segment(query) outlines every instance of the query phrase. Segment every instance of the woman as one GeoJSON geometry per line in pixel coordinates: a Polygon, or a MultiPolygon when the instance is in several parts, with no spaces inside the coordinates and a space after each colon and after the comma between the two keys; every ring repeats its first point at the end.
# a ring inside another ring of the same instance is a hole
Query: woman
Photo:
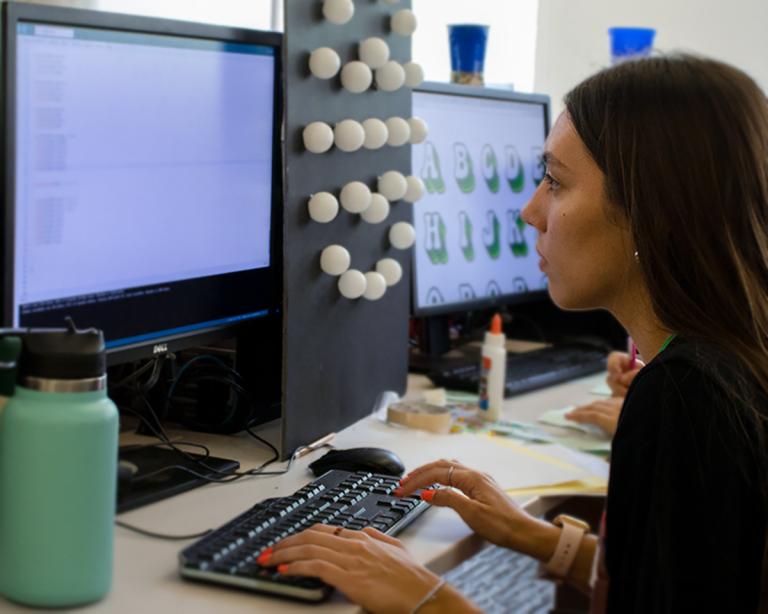
{"type": "MultiPolygon", "coordinates": [[[[658,57],[619,65],[587,79],[566,96],[566,111],[557,119],[546,146],[547,175],[522,215],[539,233],[537,247],[553,300],[564,309],[607,308],[625,327],[648,363],[630,385],[614,439],[603,536],[582,535],[571,520],[561,527],[531,517],[514,505],[491,479],[456,462],[439,461],[417,469],[401,481],[403,496],[436,482],[453,488],[425,491],[423,497],[434,505],[453,507],[476,532],[495,544],[520,550],[548,563],[583,591],[593,590],[593,610],[615,612],[766,612],[765,578],[767,497],[766,426],[768,379],[768,112],[764,95],[748,76],[725,64],[689,56],[658,57]]],[[[411,559],[397,541],[372,531],[335,533],[331,527],[317,527],[279,543],[269,561],[286,574],[318,576],[373,611],[470,612],[474,606],[411,559]]]]}

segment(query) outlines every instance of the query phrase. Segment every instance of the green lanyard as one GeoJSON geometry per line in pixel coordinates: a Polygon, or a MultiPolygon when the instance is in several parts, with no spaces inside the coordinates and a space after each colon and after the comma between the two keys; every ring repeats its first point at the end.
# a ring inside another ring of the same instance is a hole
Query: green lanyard
{"type": "Polygon", "coordinates": [[[676,338],[676,334],[672,333],[674,334],[669,335],[663,343],[660,348],[658,353],[660,353],[664,351],[672,341],[676,338]]]}

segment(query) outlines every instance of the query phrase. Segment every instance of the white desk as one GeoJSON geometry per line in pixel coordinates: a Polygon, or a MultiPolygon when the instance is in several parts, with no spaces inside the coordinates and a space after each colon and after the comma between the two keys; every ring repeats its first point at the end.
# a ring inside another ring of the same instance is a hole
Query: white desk
{"type": "MultiPolygon", "coordinates": [[[[187,614],[277,612],[359,612],[358,608],[336,594],[323,605],[306,605],[215,586],[182,581],[177,570],[177,553],[191,542],[171,542],[145,537],[121,528],[116,528],[114,584],[106,599],[79,611],[97,614],[149,614],[176,611],[187,614]]],[[[285,476],[248,478],[226,485],[208,485],[120,516],[124,522],[161,533],[188,534],[219,526],[263,498],[290,494],[313,478],[306,466],[326,451],[320,450],[299,459],[285,476]]],[[[467,528],[455,513],[445,508],[433,508],[418,519],[399,536],[418,560],[440,574],[482,548],[482,541],[467,528]]],[[[452,435],[438,436],[386,425],[370,417],[361,420],[338,434],[333,444],[340,448],[374,446],[391,449],[401,456],[409,470],[426,458],[452,457],[450,444],[452,435]]],[[[596,375],[507,400],[503,416],[508,419],[533,420],[545,410],[594,399],[589,390],[604,380],[604,376],[596,375]]],[[[247,435],[231,437],[190,433],[185,439],[205,443],[214,455],[239,459],[243,468],[252,468],[270,457],[270,453],[247,435]]],[[[519,502],[534,514],[541,514],[555,504],[553,500],[531,499],[519,502]]],[[[409,380],[409,397],[429,385],[425,377],[411,376],[409,380]]],[[[0,613],[27,613],[31,611],[0,599],[0,613]]],[[[506,472],[526,472],[525,459],[517,466],[498,467],[498,478],[506,472]]],[[[130,442],[147,439],[131,435],[130,442]]],[[[263,435],[275,437],[268,429],[263,435]]]]}

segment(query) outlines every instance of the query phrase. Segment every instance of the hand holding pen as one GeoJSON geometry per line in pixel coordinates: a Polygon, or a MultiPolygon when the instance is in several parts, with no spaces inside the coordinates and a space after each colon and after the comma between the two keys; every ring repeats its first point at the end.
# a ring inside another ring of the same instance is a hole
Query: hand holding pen
{"type": "Polygon", "coordinates": [[[637,351],[635,347],[635,351],[630,353],[620,352],[611,352],[608,357],[607,364],[608,375],[605,381],[611,390],[612,396],[621,397],[626,396],[627,391],[632,381],[644,364],[641,360],[637,359],[637,351]]]}

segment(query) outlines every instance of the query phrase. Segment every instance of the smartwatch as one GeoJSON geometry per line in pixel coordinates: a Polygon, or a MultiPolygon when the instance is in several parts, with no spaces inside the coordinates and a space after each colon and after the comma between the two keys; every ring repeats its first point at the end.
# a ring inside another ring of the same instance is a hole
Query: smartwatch
{"type": "Polygon", "coordinates": [[[575,559],[584,536],[590,529],[589,525],[581,520],[567,515],[561,514],[556,517],[553,522],[554,525],[561,527],[561,534],[553,556],[546,565],[546,569],[549,574],[562,578],[566,577],[575,559]]]}

